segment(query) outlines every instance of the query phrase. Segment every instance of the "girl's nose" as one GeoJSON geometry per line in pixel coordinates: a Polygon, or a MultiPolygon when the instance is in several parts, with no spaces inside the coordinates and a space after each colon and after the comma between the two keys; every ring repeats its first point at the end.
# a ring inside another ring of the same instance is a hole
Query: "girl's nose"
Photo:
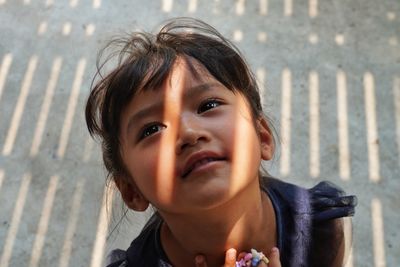
{"type": "Polygon", "coordinates": [[[176,153],[179,154],[183,152],[186,148],[190,147],[195,146],[201,141],[205,141],[208,139],[208,135],[206,131],[202,126],[200,122],[191,116],[181,116],[181,118],[178,132],[178,136],[176,146],[176,153]]]}

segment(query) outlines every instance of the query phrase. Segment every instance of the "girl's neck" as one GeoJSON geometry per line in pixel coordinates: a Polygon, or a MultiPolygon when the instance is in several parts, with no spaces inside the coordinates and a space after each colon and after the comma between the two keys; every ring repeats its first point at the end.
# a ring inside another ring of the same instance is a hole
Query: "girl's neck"
{"type": "Polygon", "coordinates": [[[178,216],[164,216],[165,223],[163,225],[161,231],[161,239],[163,247],[174,267],[187,266],[192,266],[196,255],[203,254],[206,258],[209,266],[222,266],[225,253],[228,248],[235,248],[238,252],[249,251],[252,247],[259,251],[268,252],[277,242],[275,218],[274,210],[271,202],[267,194],[263,193],[258,186],[252,190],[246,190],[238,195],[234,200],[213,210],[202,213],[178,216]]]}

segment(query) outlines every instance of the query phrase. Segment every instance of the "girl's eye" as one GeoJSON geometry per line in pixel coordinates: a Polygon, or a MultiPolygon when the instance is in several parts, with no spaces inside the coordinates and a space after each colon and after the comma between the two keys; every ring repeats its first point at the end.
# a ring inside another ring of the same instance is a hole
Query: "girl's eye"
{"type": "Polygon", "coordinates": [[[141,140],[154,134],[166,128],[167,127],[161,124],[152,124],[148,126],[145,126],[143,130],[141,132],[139,138],[139,140],[141,140]]]}
{"type": "Polygon", "coordinates": [[[199,107],[197,112],[199,113],[199,114],[211,109],[218,107],[222,103],[218,100],[214,99],[209,99],[201,103],[199,107]]]}

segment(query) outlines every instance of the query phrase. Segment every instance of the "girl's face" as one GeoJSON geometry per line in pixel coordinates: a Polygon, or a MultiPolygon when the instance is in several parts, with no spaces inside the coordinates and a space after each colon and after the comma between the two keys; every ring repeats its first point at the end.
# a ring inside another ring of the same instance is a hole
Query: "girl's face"
{"type": "Polygon", "coordinates": [[[139,92],[131,101],[122,114],[121,121],[121,152],[123,161],[132,179],[133,188],[137,188],[145,199],[151,203],[161,212],[180,213],[215,207],[228,201],[250,186],[258,185],[258,171],[262,158],[270,159],[273,147],[264,144],[265,134],[269,134],[266,123],[254,122],[246,100],[238,91],[234,93],[225,87],[209,74],[201,64],[192,61],[198,75],[194,76],[186,62],[178,58],[169,76],[161,87],[139,92]]]}

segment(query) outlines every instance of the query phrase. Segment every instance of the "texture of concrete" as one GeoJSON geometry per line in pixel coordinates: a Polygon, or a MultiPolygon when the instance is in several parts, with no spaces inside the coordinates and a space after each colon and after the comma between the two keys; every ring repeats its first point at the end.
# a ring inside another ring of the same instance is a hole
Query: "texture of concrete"
{"type": "Polygon", "coordinates": [[[97,51],[114,35],[138,29],[152,30],[164,19],[179,16],[191,16],[205,20],[233,40],[246,56],[260,83],[266,112],[273,120],[282,143],[275,159],[268,167],[275,176],[306,186],[311,186],[322,180],[332,181],[358,197],[359,201],[354,220],[354,250],[347,266],[400,266],[400,195],[399,167],[400,154],[400,2],[393,0],[344,0],[332,1],[310,0],[152,0],[0,0],[0,266],[93,266],[100,266],[104,255],[110,248],[127,246],[148,216],[134,213],[109,235],[123,211],[119,202],[105,193],[105,174],[98,145],[91,140],[85,127],[83,110],[94,72],[97,51]]]}

